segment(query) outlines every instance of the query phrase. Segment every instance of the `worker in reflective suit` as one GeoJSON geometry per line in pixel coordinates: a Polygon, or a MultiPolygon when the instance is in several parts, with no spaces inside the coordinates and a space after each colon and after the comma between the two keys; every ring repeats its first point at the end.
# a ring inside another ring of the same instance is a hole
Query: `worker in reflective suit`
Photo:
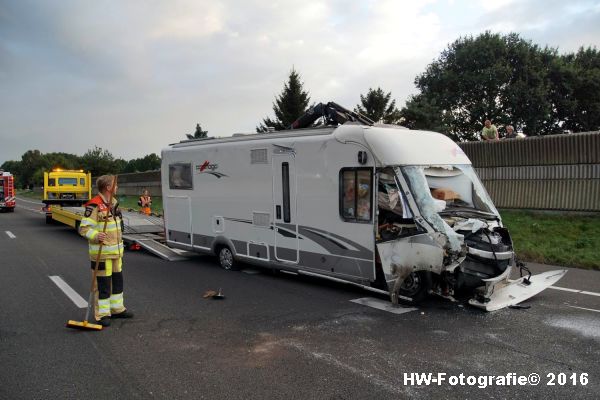
{"type": "Polygon", "coordinates": [[[105,327],[110,326],[110,318],[132,318],[133,314],[124,307],[123,289],[122,257],[124,248],[122,238],[122,216],[118,206],[118,202],[115,198],[117,187],[113,175],[103,175],[98,178],[96,183],[99,194],[85,204],[85,212],[79,228],[79,233],[89,241],[89,254],[91,262],[91,269],[95,268],[97,258],[100,253],[95,292],[95,316],[97,323],[105,327]],[[103,232],[105,221],[107,229],[103,232]],[[112,204],[108,203],[110,198],[112,204]]]}

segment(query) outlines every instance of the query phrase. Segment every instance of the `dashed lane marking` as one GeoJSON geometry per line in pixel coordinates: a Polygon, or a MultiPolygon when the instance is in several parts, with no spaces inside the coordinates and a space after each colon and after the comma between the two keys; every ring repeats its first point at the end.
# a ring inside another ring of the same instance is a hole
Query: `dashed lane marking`
{"type": "Polygon", "coordinates": [[[86,308],[88,305],[87,301],[84,299],[61,278],[58,276],[48,276],[75,304],[78,308],[86,308]]]}
{"type": "Polygon", "coordinates": [[[361,298],[350,300],[352,302],[374,308],[384,311],[396,314],[402,314],[417,310],[417,308],[412,307],[396,306],[392,304],[388,301],[384,301],[379,299],[368,297],[364,297],[366,298],[361,298]]]}
{"type": "Polygon", "coordinates": [[[567,305],[568,307],[584,310],[596,312],[600,313],[600,310],[593,309],[581,307],[575,306],[567,305]]]}
{"type": "Polygon", "coordinates": [[[550,286],[549,288],[557,290],[565,291],[569,292],[582,294],[594,296],[600,296],[600,293],[593,292],[580,290],[568,288],[554,286],[550,286]]]}
{"type": "Polygon", "coordinates": [[[16,237],[13,233],[9,231],[5,231],[5,233],[10,237],[8,238],[15,239],[16,237]]]}

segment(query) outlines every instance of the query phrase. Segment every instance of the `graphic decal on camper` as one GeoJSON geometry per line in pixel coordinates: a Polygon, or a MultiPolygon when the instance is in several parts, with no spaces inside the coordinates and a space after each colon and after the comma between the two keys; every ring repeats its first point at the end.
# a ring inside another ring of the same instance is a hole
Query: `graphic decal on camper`
{"type": "Polygon", "coordinates": [[[220,166],[217,164],[211,164],[209,160],[205,160],[202,164],[198,165],[195,166],[196,173],[199,174],[209,174],[214,176],[218,178],[227,177],[228,175],[218,172],[214,171],[220,166]]]}
{"type": "MultiPolygon", "coordinates": [[[[277,223],[278,233],[285,237],[311,241],[322,247],[332,255],[362,259],[372,259],[374,255],[372,251],[356,242],[350,240],[342,236],[312,227],[298,225],[299,234],[296,236],[295,230],[297,226],[290,224],[285,224],[277,223]]],[[[250,220],[225,217],[226,220],[248,224],[254,223],[250,220]]],[[[275,226],[271,225],[268,229],[273,230],[275,226]]]]}

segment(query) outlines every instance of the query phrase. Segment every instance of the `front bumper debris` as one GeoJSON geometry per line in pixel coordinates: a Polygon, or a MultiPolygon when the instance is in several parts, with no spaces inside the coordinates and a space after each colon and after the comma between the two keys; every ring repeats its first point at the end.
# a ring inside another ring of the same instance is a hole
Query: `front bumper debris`
{"type": "Polygon", "coordinates": [[[479,291],[475,297],[469,300],[470,305],[489,311],[493,311],[497,310],[520,303],[534,296],[559,281],[566,273],[567,269],[550,271],[528,277],[522,277],[516,280],[510,280],[509,278],[512,268],[508,267],[504,273],[497,277],[483,280],[486,286],[478,289],[479,291]]]}

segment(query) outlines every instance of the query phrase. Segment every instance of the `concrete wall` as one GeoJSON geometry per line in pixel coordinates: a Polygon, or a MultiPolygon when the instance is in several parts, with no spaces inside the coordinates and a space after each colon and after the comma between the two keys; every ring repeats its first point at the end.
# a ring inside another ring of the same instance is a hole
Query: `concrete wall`
{"type": "Polygon", "coordinates": [[[486,188],[499,208],[512,208],[550,210],[585,211],[600,211],[600,132],[587,132],[583,133],[505,140],[498,142],[468,142],[459,144],[471,160],[486,188]]]}
{"type": "Polygon", "coordinates": [[[143,189],[147,189],[152,197],[160,197],[161,195],[160,170],[152,171],[136,173],[118,174],[118,182],[119,192],[121,195],[136,196],[140,196],[143,189]]]}

